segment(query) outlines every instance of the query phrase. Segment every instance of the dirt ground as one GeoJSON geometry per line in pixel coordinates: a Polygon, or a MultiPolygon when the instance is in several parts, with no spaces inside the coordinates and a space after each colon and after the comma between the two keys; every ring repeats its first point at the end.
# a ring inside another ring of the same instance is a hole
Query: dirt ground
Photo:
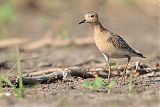
{"type": "MultiPolygon", "coordinates": [[[[144,0],[147,6],[143,7],[143,3],[139,2],[134,6],[128,7],[111,0],[108,0],[107,4],[100,8],[101,2],[94,2],[91,6],[87,7],[84,3],[91,3],[91,0],[80,2],[75,2],[71,0],[75,5],[67,4],[64,0],[54,2],[57,6],[52,6],[48,4],[46,6],[50,7],[47,12],[45,9],[32,11],[35,8],[29,6],[22,3],[16,6],[20,18],[18,24],[17,23],[9,28],[12,32],[9,34],[16,35],[12,37],[28,38],[29,42],[2,48],[0,48],[0,68],[2,73],[8,76],[18,75],[16,69],[12,69],[16,62],[14,57],[15,53],[15,47],[19,46],[22,58],[23,73],[28,73],[55,67],[70,67],[89,61],[87,65],[105,62],[104,58],[93,43],[79,46],[75,45],[70,45],[59,47],[45,45],[31,50],[26,50],[22,47],[28,47],[30,48],[28,44],[39,40],[43,40],[48,33],[53,30],[49,36],[56,40],[57,37],[67,38],[67,39],[78,38],[91,37],[93,36],[90,25],[85,25],[79,26],[77,22],[82,19],[85,12],[92,9],[95,9],[99,12],[101,21],[105,24],[103,25],[122,35],[127,42],[133,47],[141,51],[147,58],[143,59],[139,58],[132,58],[131,63],[135,64],[136,60],[147,65],[151,68],[155,68],[160,62],[160,43],[158,17],[155,2],[149,4],[150,1],[144,0]],[[59,3],[63,6],[58,8],[59,3]],[[18,30],[14,30],[16,25],[18,30]],[[57,11],[62,13],[58,15],[57,11]]],[[[79,77],[68,77],[64,80],[58,80],[49,84],[40,84],[33,86],[27,85],[25,89],[26,98],[22,99],[17,98],[13,95],[0,98],[0,107],[71,107],[144,107],[160,107],[160,70],[158,70],[151,76],[142,75],[133,78],[133,93],[128,93],[128,81],[125,85],[121,85],[121,77],[119,76],[112,77],[111,80],[116,80],[117,84],[111,94],[107,94],[108,91],[105,85],[100,90],[96,91],[82,87],[82,84],[84,80],[94,81],[94,78],[83,79],[79,77]]],[[[111,63],[122,64],[126,64],[126,59],[111,59],[111,63]]],[[[4,91],[12,93],[12,89],[4,86],[4,91]]],[[[42,0],[39,2],[43,4],[42,0]]]]}
{"type": "MultiPolygon", "coordinates": [[[[111,94],[107,94],[108,91],[105,85],[100,90],[96,91],[82,87],[82,82],[83,84],[84,79],[77,77],[68,77],[64,80],[59,80],[49,84],[41,84],[34,86],[26,86],[26,99],[19,99],[13,96],[8,97],[4,97],[4,98],[0,100],[1,106],[5,107],[34,107],[38,106],[42,107],[47,106],[47,107],[51,106],[64,107],[94,107],[92,106],[99,107],[132,107],[136,106],[141,107],[158,107],[160,104],[160,70],[154,74],[154,75],[150,77],[146,77],[142,75],[138,77],[134,77],[133,82],[134,86],[132,94],[128,92],[128,81],[125,85],[121,85],[121,77],[119,76],[113,77],[110,79],[118,81],[116,86],[111,94]]],[[[21,52],[25,60],[23,62],[23,68],[25,72],[33,72],[37,70],[46,69],[52,67],[64,67],[73,66],[88,60],[92,62],[95,58],[100,62],[104,62],[103,58],[96,49],[95,46],[90,45],[92,46],[78,47],[67,48],[57,49],[47,48],[40,51],[39,50],[32,52],[21,52]],[[81,55],[83,57],[77,57],[81,55]],[[65,56],[61,56],[61,54],[64,55],[65,56]],[[69,54],[74,53],[75,54],[69,54]]],[[[6,68],[2,70],[4,72],[9,75],[18,74],[14,71],[10,71],[11,67],[15,63],[10,61],[6,63],[6,68]]],[[[149,64],[151,64],[153,68],[159,59],[149,64]]],[[[5,89],[6,92],[11,91],[10,87],[5,89]]],[[[125,63],[121,61],[119,60],[114,60],[118,63],[125,63]]],[[[94,81],[94,78],[90,78],[86,80],[94,81]]],[[[140,62],[150,63],[144,60],[140,62]]],[[[90,63],[86,64],[90,66],[90,63]]]]}

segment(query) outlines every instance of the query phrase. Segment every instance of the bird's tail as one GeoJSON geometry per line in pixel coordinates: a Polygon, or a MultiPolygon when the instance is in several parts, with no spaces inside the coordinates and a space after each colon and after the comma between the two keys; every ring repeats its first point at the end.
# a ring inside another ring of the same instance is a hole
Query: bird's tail
{"type": "Polygon", "coordinates": [[[141,58],[145,58],[147,57],[143,56],[143,54],[139,53],[139,55],[141,58]]]}
{"type": "Polygon", "coordinates": [[[142,56],[144,55],[138,52],[136,52],[136,56],[137,55],[142,58],[147,58],[144,56],[142,56]]]}

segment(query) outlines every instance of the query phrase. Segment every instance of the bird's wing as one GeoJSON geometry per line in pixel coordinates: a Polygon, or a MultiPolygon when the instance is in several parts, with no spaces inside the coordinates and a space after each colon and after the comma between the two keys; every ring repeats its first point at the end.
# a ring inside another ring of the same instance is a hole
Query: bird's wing
{"type": "Polygon", "coordinates": [[[111,32],[110,31],[110,35],[108,39],[106,40],[109,42],[114,45],[114,47],[120,50],[124,51],[128,51],[132,53],[137,54],[137,52],[130,47],[125,41],[125,40],[118,35],[111,32]]]}

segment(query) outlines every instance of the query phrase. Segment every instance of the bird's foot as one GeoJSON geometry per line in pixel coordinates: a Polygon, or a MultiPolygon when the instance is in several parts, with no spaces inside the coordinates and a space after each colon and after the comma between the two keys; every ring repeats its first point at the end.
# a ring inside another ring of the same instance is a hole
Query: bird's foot
{"type": "Polygon", "coordinates": [[[121,83],[121,85],[125,85],[126,84],[126,80],[129,78],[125,75],[126,76],[122,76],[121,83]]]}
{"type": "Polygon", "coordinates": [[[95,80],[98,76],[98,71],[94,71],[96,72],[93,72],[93,76],[95,77],[95,80]]]}
{"type": "Polygon", "coordinates": [[[106,79],[104,81],[105,84],[109,84],[110,82],[110,80],[106,79]]]}

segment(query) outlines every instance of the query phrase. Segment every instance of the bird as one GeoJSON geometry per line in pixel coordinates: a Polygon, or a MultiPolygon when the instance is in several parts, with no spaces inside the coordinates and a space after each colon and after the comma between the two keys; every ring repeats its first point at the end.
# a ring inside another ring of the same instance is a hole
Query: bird
{"type": "Polygon", "coordinates": [[[84,17],[84,20],[80,21],[79,24],[85,23],[89,23],[93,26],[94,30],[94,40],[97,47],[100,51],[104,57],[107,63],[108,69],[108,77],[107,81],[108,83],[110,82],[111,68],[109,61],[110,58],[127,58],[127,62],[124,69],[122,73],[122,80],[125,84],[125,77],[127,68],[129,63],[131,59],[131,57],[135,57],[146,58],[139,52],[135,50],[130,46],[127,43],[121,36],[116,33],[113,32],[109,30],[102,26],[101,22],[99,20],[97,12],[93,11],[86,13],[84,17]]]}

